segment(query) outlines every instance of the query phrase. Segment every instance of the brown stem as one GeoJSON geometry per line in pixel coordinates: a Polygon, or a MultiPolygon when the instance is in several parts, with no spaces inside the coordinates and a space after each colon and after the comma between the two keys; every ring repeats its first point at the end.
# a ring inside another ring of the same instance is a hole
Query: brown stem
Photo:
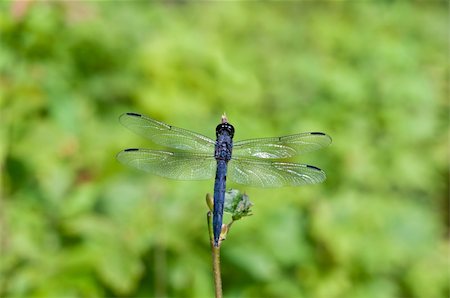
{"type": "Polygon", "coordinates": [[[217,298],[221,298],[223,297],[222,288],[222,284],[220,266],[220,243],[219,241],[219,246],[214,246],[212,223],[212,213],[210,210],[207,214],[208,227],[209,231],[209,235],[212,253],[213,273],[214,279],[215,293],[215,297],[217,298]]]}

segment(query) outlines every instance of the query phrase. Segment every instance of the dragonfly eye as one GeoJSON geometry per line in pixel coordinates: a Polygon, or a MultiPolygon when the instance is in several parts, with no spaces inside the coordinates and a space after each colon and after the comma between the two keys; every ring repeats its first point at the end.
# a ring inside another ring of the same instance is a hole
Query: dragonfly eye
{"type": "Polygon", "coordinates": [[[224,131],[227,131],[230,136],[233,137],[234,135],[234,128],[231,124],[227,123],[221,123],[223,124],[219,124],[216,128],[216,136],[217,138],[219,134],[224,131]]]}

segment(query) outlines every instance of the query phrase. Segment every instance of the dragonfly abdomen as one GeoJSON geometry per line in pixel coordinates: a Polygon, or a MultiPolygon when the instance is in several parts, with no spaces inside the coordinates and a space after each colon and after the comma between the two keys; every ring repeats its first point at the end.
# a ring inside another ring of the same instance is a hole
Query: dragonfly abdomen
{"type": "Polygon", "coordinates": [[[219,159],[217,162],[217,167],[215,179],[214,192],[213,225],[214,241],[214,245],[218,246],[222,226],[223,216],[224,201],[225,197],[226,183],[227,161],[219,159]]]}

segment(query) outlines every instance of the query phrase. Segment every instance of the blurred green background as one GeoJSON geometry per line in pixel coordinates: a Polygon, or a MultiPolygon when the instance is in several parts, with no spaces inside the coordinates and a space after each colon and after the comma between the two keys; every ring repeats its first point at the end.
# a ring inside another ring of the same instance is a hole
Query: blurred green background
{"type": "Polygon", "coordinates": [[[228,184],[247,193],[254,204],[253,215],[235,224],[222,247],[223,284],[225,297],[426,297],[448,297],[449,146],[448,58],[449,14],[447,2],[426,2],[411,4],[403,1],[357,2],[150,2],[90,2],[86,1],[48,2],[3,1],[0,5],[1,194],[0,217],[1,232],[0,297],[211,297],[213,293],[210,253],[206,224],[205,194],[212,191],[214,181],[169,181],[120,165],[114,155],[126,147],[153,147],[150,143],[118,124],[119,114],[134,111],[212,137],[224,110],[236,130],[235,140],[321,130],[334,137],[331,147],[295,159],[324,169],[329,177],[324,184],[295,188],[259,189],[228,184]]]}

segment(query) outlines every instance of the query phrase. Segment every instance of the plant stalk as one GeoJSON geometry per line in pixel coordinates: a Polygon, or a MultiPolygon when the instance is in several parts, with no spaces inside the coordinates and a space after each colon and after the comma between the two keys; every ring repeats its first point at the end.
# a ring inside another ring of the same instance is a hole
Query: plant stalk
{"type": "Polygon", "coordinates": [[[207,218],[209,234],[210,242],[212,253],[212,259],[213,271],[215,291],[215,297],[217,298],[221,298],[223,297],[222,288],[222,284],[220,266],[220,243],[219,241],[219,246],[214,246],[212,223],[212,213],[210,210],[207,214],[207,218]]]}

